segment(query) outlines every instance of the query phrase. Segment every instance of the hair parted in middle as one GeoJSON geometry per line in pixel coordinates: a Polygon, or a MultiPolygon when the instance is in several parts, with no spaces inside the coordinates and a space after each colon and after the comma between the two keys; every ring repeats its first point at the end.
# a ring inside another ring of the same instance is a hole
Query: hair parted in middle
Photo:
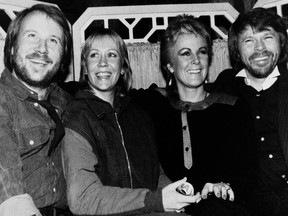
{"type": "Polygon", "coordinates": [[[241,57],[239,51],[238,43],[239,37],[248,27],[251,27],[254,32],[260,32],[266,30],[270,28],[274,29],[279,35],[280,41],[281,51],[278,62],[279,63],[286,61],[288,56],[287,49],[287,36],[285,19],[280,16],[271,9],[267,8],[255,8],[241,14],[240,14],[232,25],[229,31],[228,36],[228,46],[230,57],[231,63],[233,67],[238,72],[246,66],[242,62],[241,57]]]}
{"type": "Polygon", "coordinates": [[[27,8],[18,13],[16,17],[10,24],[7,31],[7,35],[5,40],[4,53],[4,63],[6,68],[12,72],[13,70],[13,60],[12,49],[17,47],[17,41],[23,20],[27,17],[37,13],[44,14],[48,17],[54,21],[62,28],[63,36],[63,55],[61,61],[61,66],[59,70],[58,76],[65,78],[66,74],[68,71],[69,65],[71,61],[72,47],[72,37],[70,31],[70,27],[68,21],[65,16],[60,9],[55,6],[51,5],[40,4],[36,4],[29,8],[27,8]]]}
{"type": "Polygon", "coordinates": [[[107,36],[112,38],[115,42],[119,48],[121,61],[122,63],[122,68],[124,72],[123,75],[120,76],[118,81],[116,85],[115,95],[124,94],[128,92],[131,89],[132,85],[132,72],[128,55],[127,47],[121,36],[111,29],[105,28],[95,28],[93,31],[86,40],[85,43],[82,48],[81,55],[81,64],[80,81],[82,88],[89,88],[88,86],[87,67],[86,63],[88,54],[94,41],[103,37],[107,36]]]}

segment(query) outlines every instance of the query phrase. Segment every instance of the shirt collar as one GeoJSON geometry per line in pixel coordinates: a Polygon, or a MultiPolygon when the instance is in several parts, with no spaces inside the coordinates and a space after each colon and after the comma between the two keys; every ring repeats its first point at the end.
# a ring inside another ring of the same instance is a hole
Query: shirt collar
{"type": "MultiPolygon", "coordinates": [[[[268,76],[262,84],[262,89],[260,90],[265,90],[271,87],[277,80],[280,75],[278,68],[278,66],[276,66],[272,72],[272,73],[268,75],[268,76]]],[[[255,87],[251,81],[247,76],[248,71],[245,68],[243,69],[237,73],[236,77],[243,77],[246,85],[250,86],[256,89],[255,87]]]]}

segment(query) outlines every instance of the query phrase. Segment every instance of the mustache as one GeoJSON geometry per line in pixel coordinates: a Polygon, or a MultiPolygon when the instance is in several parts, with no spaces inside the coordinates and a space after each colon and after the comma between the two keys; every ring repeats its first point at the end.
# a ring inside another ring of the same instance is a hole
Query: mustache
{"type": "Polygon", "coordinates": [[[253,59],[265,56],[271,56],[275,55],[271,52],[267,50],[265,50],[261,52],[256,52],[252,54],[249,58],[249,60],[253,60],[253,59]]]}
{"type": "Polygon", "coordinates": [[[35,53],[28,54],[26,57],[26,58],[31,59],[37,59],[47,62],[52,63],[53,61],[49,58],[47,54],[41,54],[38,52],[33,52],[35,53]]]}

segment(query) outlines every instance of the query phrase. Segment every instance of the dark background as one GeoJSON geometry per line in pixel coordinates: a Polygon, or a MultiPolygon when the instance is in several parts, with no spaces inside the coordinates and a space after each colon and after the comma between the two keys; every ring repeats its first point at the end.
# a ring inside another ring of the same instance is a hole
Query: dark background
{"type": "Polygon", "coordinates": [[[43,2],[47,2],[57,4],[67,17],[72,25],[78,18],[86,9],[88,7],[116,6],[140,5],[163,4],[176,4],[207,3],[211,3],[228,2],[239,12],[241,12],[252,8],[257,0],[42,0],[43,2]]]}

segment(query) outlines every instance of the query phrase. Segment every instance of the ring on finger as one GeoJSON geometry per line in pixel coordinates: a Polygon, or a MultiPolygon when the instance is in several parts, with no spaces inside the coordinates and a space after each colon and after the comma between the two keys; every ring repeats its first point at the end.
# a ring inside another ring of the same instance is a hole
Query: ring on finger
{"type": "Polygon", "coordinates": [[[178,210],[176,210],[177,213],[181,213],[185,211],[185,210],[186,209],[182,208],[178,210]]]}

